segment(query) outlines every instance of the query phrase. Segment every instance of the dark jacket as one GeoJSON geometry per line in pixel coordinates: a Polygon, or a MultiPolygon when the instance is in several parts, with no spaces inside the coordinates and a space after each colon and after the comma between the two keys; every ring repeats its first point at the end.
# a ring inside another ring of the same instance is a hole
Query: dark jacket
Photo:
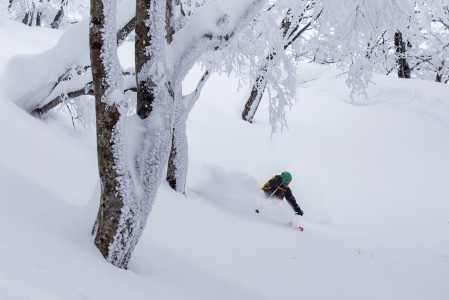
{"type": "Polygon", "coordinates": [[[295,197],[293,195],[291,190],[283,177],[278,175],[272,177],[269,181],[265,183],[262,189],[267,197],[278,197],[281,201],[284,197],[290,205],[292,207],[296,214],[303,215],[303,213],[296,201],[295,197]]]}

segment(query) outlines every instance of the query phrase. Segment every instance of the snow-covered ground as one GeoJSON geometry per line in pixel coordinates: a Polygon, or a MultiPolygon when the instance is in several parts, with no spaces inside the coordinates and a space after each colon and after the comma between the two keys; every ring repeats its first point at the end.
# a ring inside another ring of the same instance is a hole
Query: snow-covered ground
{"type": "MultiPolygon", "coordinates": [[[[0,299],[96,299],[214,299],[398,300],[447,300],[449,291],[449,87],[441,84],[376,75],[367,100],[360,98],[351,103],[343,77],[337,71],[303,63],[299,69],[301,86],[298,92],[298,104],[288,112],[288,129],[271,136],[266,102],[262,103],[253,125],[240,120],[246,90],[237,91],[237,80],[215,75],[208,81],[188,121],[190,164],[186,197],[174,192],[165,183],[161,186],[144,234],[132,258],[129,270],[120,270],[105,262],[93,243],[90,233],[99,203],[94,129],[78,127],[75,131],[64,113],[53,113],[45,120],[35,119],[11,102],[4,91],[0,92],[0,299]],[[296,218],[286,203],[265,200],[259,188],[270,177],[285,170],[293,174],[291,188],[305,214],[296,218]],[[306,229],[302,233],[288,226],[290,220],[306,229]],[[254,208],[260,208],[261,214],[254,214],[254,208]]],[[[0,23],[0,74],[13,55],[36,53],[54,46],[61,32],[28,27],[2,19],[0,23]]],[[[120,51],[124,65],[133,64],[127,50],[133,47],[126,43],[120,51]]],[[[200,70],[194,70],[186,82],[186,90],[192,88],[201,74],[200,70]]],[[[16,88],[26,87],[27,82],[21,82],[16,88]]]]}

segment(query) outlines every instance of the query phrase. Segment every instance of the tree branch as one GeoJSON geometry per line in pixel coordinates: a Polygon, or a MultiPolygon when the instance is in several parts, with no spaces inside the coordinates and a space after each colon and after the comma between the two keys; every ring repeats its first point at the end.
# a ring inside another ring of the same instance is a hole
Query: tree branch
{"type": "Polygon", "coordinates": [[[35,109],[31,112],[31,115],[41,118],[46,115],[49,111],[61,104],[67,99],[71,99],[85,95],[95,96],[94,95],[93,85],[92,81],[88,83],[87,83],[83,89],[79,89],[79,90],[69,92],[65,94],[60,95],[53,99],[43,106],[35,109]]]}
{"type": "Polygon", "coordinates": [[[117,32],[117,45],[120,46],[129,35],[135,28],[135,17],[134,17],[122,28],[117,32]]]}
{"type": "MultiPolygon", "coordinates": [[[[72,99],[81,96],[85,95],[89,95],[94,96],[93,91],[92,82],[89,82],[81,89],[62,94],[51,100],[42,106],[39,106],[32,110],[30,114],[36,117],[42,118],[50,111],[62,103],[67,99],[72,99]]],[[[117,46],[121,45],[124,41],[135,28],[135,16],[123,27],[117,32],[117,46]]],[[[65,73],[60,76],[53,86],[53,87],[48,95],[50,95],[56,88],[61,83],[72,79],[72,69],[68,69],[65,73]]],[[[78,67],[76,70],[76,75],[80,76],[90,68],[90,66],[85,66],[83,67],[78,67]]],[[[125,90],[126,91],[136,89],[132,87],[125,90]]],[[[125,72],[124,75],[128,75],[125,72]]]]}
{"type": "MultiPolygon", "coordinates": [[[[284,45],[284,49],[286,49],[299,37],[310,27],[313,22],[319,18],[323,11],[323,9],[322,8],[315,18],[308,23],[300,30],[284,45]]],[[[292,33],[290,36],[292,35],[294,31],[292,31],[292,33]]]]}
{"type": "Polygon", "coordinates": [[[198,99],[205,84],[210,77],[210,73],[207,69],[199,81],[195,90],[191,94],[184,96],[183,97],[183,104],[186,109],[187,112],[191,112],[190,111],[193,107],[195,103],[198,99]]]}

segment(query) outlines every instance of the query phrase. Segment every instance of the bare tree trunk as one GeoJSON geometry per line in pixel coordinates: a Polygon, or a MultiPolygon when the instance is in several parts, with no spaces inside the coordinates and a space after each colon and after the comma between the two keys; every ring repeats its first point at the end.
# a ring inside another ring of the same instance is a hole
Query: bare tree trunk
{"type": "Polygon", "coordinates": [[[406,44],[403,40],[401,31],[397,31],[395,34],[394,39],[396,50],[397,59],[398,73],[398,77],[401,78],[410,78],[411,74],[411,70],[407,61],[406,56],[407,48],[406,44]]]}
{"type": "MultiPolygon", "coordinates": [[[[139,76],[138,74],[142,71],[144,65],[151,60],[151,57],[147,50],[151,43],[152,37],[150,33],[150,28],[145,24],[149,18],[149,14],[151,3],[151,1],[137,0],[136,3],[136,21],[135,32],[136,36],[135,47],[135,53],[136,57],[135,64],[136,75],[139,76]]],[[[137,81],[137,113],[142,120],[148,117],[152,109],[152,104],[154,100],[154,93],[156,85],[150,78],[148,81],[137,81]]]]}
{"type": "Polygon", "coordinates": [[[134,30],[136,25],[135,18],[134,16],[123,28],[121,28],[117,33],[117,45],[121,45],[132,31],[134,30]]]}
{"type": "Polygon", "coordinates": [[[35,6],[34,1],[31,8],[28,8],[22,21],[22,23],[28,26],[32,26],[35,12],[36,7],[35,6]]]}
{"type": "Polygon", "coordinates": [[[167,169],[166,180],[171,188],[176,191],[177,191],[176,169],[176,165],[175,160],[177,156],[177,152],[175,144],[175,129],[173,129],[172,138],[172,145],[170,153],[169,158],[167,169]]]}
{"type": "Polygon", "coordinates": [[[51,28],[58,29],[59,29],[60,26],[65,14],[64,9],[67,4],[67,0],[62,0],[61,3],[60,9],[58,11],[52,23],[51,24],[51,28]]]}
{"type": "Polygon", "coordinates": [[[435,81],[441,83],[443,82],[443,76],[442,71],[444,67],[445,63],[445,61],[442,61],[441,65],[437,68],[437,72],[436,76],[435,81]]]}
{"type": "Polygon", "coordinates": [[[42,1],[44,0],[39,0],[39,2],[38,6],[36,10],[37,10],[36,15],[36,26],[40,26],[39,27],[42,25],[42,1]]]}
{"type": "Polygon", "coordinates": [[[42,27],[42,11],[40,10],[38,10],[36,16],[36,26],[40,27],[41,25],[42,27]]]}

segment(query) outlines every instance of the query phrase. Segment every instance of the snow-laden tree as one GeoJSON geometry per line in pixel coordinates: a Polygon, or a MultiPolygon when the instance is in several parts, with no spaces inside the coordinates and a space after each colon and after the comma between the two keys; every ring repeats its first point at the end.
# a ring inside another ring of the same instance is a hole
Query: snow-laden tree
{"type": "MultiPolygon", "coordinates": [[[[295,57],[306,55],[318,62],[337,62],[349,68],[348,82],[356,92],[362,91],[371,78],[370,71],[395,70],[399,60],[404,57],[413,71],[412,53],[422,45],[422,33],[431,32],[442,41],[446,37],[447,6],[428,6],[426,10],[436,12],[430,21],[434,26],[423,26],[423,16],[417,13],[417,6],[406,0],[384,1],[379,2],[354,0],[316,2],[295,0],[264,1],[260,0],[226,1],[137,0],[134,6],[132,0],[123,0],[117,4],[114,0],[92,1],[92,27],[87,20],[65,30],[56,47],[38,55],[11,59],[5,69],[7,76],[1,79],[10,98],[25,110],[42,117],[51,109],[82,95],[95,95],[98,159],[102,189],[101,202],[94,232],[96,245],[107,260],[118,267],[125,268],[144,228],[167,163],[169,167],[166,177],[176,190],[184,192],[187,173],[187,139],[185,126],[188,115],[209,75],[213,72],[235,73],[253,83],[262,78],[256,88],[269,87],[271,124],[285,124],[285,108],[292,104],[295,98],[295,57]],[[134,28],[136,36],[135,69],[122,70],[118,62],[116,49],[134,28]],[[196,62],[202,64],[206,70],[195,91],[189,95],[182,94],[182,80],[196,62]],[[311,26],[311,21],[319,22],[308,35],[302,36],[311,26]],[[402,42],[394,43],[394,36],[401,32],[402,42]],[[17,90],[17,82],[27,81],[27,86],[17,90]],[[405,45],[404,51],[396,51],[399,45],[405,45]],[[90,51],[87,37],[90,30],[90,51]]],[[[440,52],[447,53],[447,48],[443,41],[440,52]]]]}
{"type": "Polygon", "coordinates": [[[321,43],[314,54],[314,61],[331,62],[338,63],[343,70],[348,70],[348,76],[347,83],[354,94],[365,93],[366,86],[371,82],[372,72],[377,72],[387,74],[395,74],[399,77],[406,78],[418,78],[435,80],[437,74],[446,72],[448,55],[444,55],[447,43],[447,33],[441,20],[447,19],[447,4],[443,1],[381,0],[377,1],[359,0],[350,0],[334,1],[326,0],[324,3],[325,9],[321,18],[319,27],[320,33],[318,39],[321,43]]]}
{"type": "Polygon", "coordinates": [[[83,16],[86,10],[86,0],[8,0],[8,4],[7,9],[11,17],[12,18],[21,22],[29,26],[44,26],[57,29],[58,28],[65,23],[79,21],[83,16]]]}
{"type": "MultiPolygon", "coordinates": [[[[287,72],[291,71],[295,74],[294,62],[303,55],[304,51],[310,51],[310,49],[302,47],[305,43],[300,42],[308,32],[314,30],[313,23],[319,16],[323,8],[313,0],[302,0],[300,1],[279,1],[273,4],[265,14],[272,16],[272,24],[277,24],[277,26],[270,25],[268,29],[266,27],[267,22],[256,22],[252,28],[253,32],[261,36],[266,35],[267,30],[273,35],[279,37],[276,40],[270,39],[271,45],[268,46],[265,59],[260,62],[258,71],[254,78],[249,97],[245,104],[242,114],[242,119],[251,123],[253,119],[267,86],[275,92],[270,93],[270,102],[273,103],[271,113],[273,114],[271,120],[285,120],[283,115],[278,116],[278,112],[283,113],[283,110],[277,110],[278,105],[274,104],[279,101],[288,105],[294,102],[296,82],[286,88],[280,81],[278,73],[280,68],[287,65],[290,66],[284,68],[287,72]],[[279,49],[279,45],[284,48],[279,49]]],[[[288,74],[283,77],[295,77],[294,74],[288,74]]]]}
{"type": "Polygon", "coordinates": [[[420,55],[417,55],[412,69],[418,78],[434,80],[438,82],[449,83],[449,2],[442,0],[436,0],[434,1],[418,1],[418,12],[429,26],[423,28],[422,31],[423,40],[420,46],[421,51],[420,55]]]}
{"type": "Polygon", "coordinates": [[[91,1],[90,51],[93,83],[96,107],[97,141],[98,165],[101,183],[101,193],[100,208],[96,223],[96,237],[95,242],[101,253],[111,262],[120,267],[126,267],[130,255],[129,250],[125,249],[130,247],[126,242],[122,242],[121,235],[131,238],[134,222],[126,226],[126,221],[120,218],[126,205],[131,206],[127,209],[129,214],[138,215],[131,202],[132,192],[130,175],[126,155],[123,151],[124,137],[123,127],[126,111],[122,85],[122,75],[117,53],[116,34],[116,0],[110,0],[96,1],[91,1]],[[122,247],[115,245],[120,242],[122,247]],[[122,234],[116,234],[120,230],[122,234]]]}
{"type": "Polygon", "coordinates": [[[177,32],[171,31],[172,24],[170,16],[176,15],[170,9],[176,8],[173,1],[136,1],[136,50],[137,116],[128,116],[128,102],[123,95],[122,76],[116,57],[115,0],[102,0],[100,5],[97,1],[92,1],[92,16],[90,35],[92,70],[97,112],[97,143],[100,175],[102,191],[100,207],[95,228],[95,243],[105,258],[117,267],[126,268],[134,248],[138,241],[152,207],[161,178],[169,156],[173,130],[184,130],[182,134],[175,135],[175,138],[185,138],[185,116],[188,112],[195,97],[182,97],[182,80],[201,55],[209,51],[217,51],[228,46],[257,15],[264,5],[264,1],[216,1],[203,5],[177,32]]]}
{"type": "MultiPolygon", "coordinates": [[[[281,84],[282,78],[276,76],[277,72],[296,58],[307,58],[312,62],[337,64],[341,69],[348,73],[347,83],[353,94],[363,94],[371,79],[372,73],[394,74],[401,78],[416,78],[446,82],[449,71],[448,40],[448,1],[437,0],[433,1],[391,0],[372,1],[364,0],[348,0],[336,1],[324,0],[322,1],[295,1],[297,5],[286,4],[283,8],[281,4],[289,1],[279,1],[273,2],[272,10],[280,9],[276,14],[277,19],[272,19],[272,24],[277,24],[279,31],[278,36],[283,36],[287,54],[280,56],[279,48],[267,53],[266,59],[259,64],[259,74],[252,77],[254,83],[242,114],[243,119],[251,122],[255,112],[259,104],[266,86],[275,91],[270,93],[270,103],[280,102],[289,104],[294,89],[281,84]],[[296,30],[299,34],[295,35],[284,33],[290,29],[292,31],[296,30]],[[301,37],[299,41],[295,41],[294,37],[301,37]],[[278,16],[284,15],[283,19],[278,16]]],[[[284,110],[277,110],[279,105],[270,106],[270,116],[276,120],[283,120],[282,114],[284,110]]],[[[288,68],[284,68],[285,77],[292,77],[288,72],[288,68]]],[[[257,26],[253,26],[253,32],[258,32],[257,26]]],[[[269,44],[266,49],[275,49],[269,44]]],[[[277,27],[272,25],[271,31],[277,27]]]]}
{"type": "Polygon", "coordinates": [[[182,188],[185,183],[187,164],[187,146],[185,124],[187,116],[210,72],[205,73],[195,92],[189,95],[183,95],[181,85],[183,79],[194,64],[211,52],[216,54],[204,60],[215,66],[220,65],[219,61],[240,48],[238,41],[245,41],[244,34],[246,28],[262,15],[268,4],[261,0],[199,2],[181,11],[177,1],[144,1],[122,0],[116,10],[114,1],[103,1],[92,3],[92,24],[87,20],[70,27],[63,34],[55,47],[45,52],[31,56],[12,58],[8,63],[0,82],[9,98],[26,111],[41,117],[45,116],[52,108],[61,106],[74,97],[85,95],[95,95],[98,159],[102,191],[100,207],[94,229],[96,245],[107,260],[118,267],[125,268],[144,227],[165,169],[173,139],[176,151],[172,161],[176,169],[174,173],[182,188]],[[116,58],[116,48],[135,27],[136,34],[135,69],[121,70],[116,58]],[[17,89],[17,82],[28,82],[21,89],[17,89]],[[114,21],[114,10],[118,15],[114,21]],[[89,52],[89,42],[92,48],[89,52]]]}
{"type": "Polygon", "coordinates": [[[403,59],[407,60],[406,48],[396,50],[394,43],[395,34],[398,42],[410,42],[416,32],[412,26],[416,24],[414,7],[409,0],[381,0],[377,1],[361,0],[352,0],[332,1],[326,0],[322,18],[320,18],[320,32],[319,41],[323,41],[314,54],[315,61],[336,62],[344,69],[349,69],[347,82],[353,93],[364,93],[366,87],[371,81],[372,71],[387,73],[396,68],[399,60],[403,59]]]}

